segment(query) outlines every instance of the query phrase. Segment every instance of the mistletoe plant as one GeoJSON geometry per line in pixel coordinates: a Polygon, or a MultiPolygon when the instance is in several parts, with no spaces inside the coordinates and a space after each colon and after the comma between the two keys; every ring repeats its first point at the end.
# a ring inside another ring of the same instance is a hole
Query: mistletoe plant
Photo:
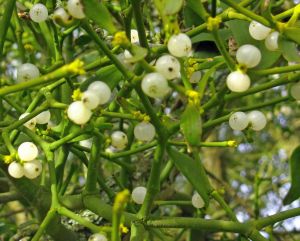
{"type": "Polygon", "coordinates": [[[271,215],[263,214],[267,193],[273,193],[290,181],[279,202],[287,206],[300,197],[300,148],[296,148],[290,157],[289,174],[285,160],[274,164],[267,158],[281,139],[279,134],[270,145],[270,133],[279,132],[287,138],[294,136],[296,128],[279,125],[275,122],[279,107],[288,117],[297,107],[296,100],[300,100],[300,56],[297,48],[300,41],[299,15],[300,7],[291,1],[177,0],[155,0],[151,1],[133,0],[106,1],[90,0],[0,0],[0,39],[1,78],[0,87],[0,131],[1,189],[0,200],[5,216],[1,216],[0,234],[3,240],[92,240],[96,241],[195,240],[289,240],[286,236],[282,239],[278,230],[283,221],[300,215],[300,207],[292,206],[287,210],[281,208],[271,215]],[[240,150],[245,143],[256,148],[257,158],[240,150]],[[239,187],[252,187],[246,198],[239,194],[239,187]],[[11,201],[20,208],[25,217],[21,220],[15,216],[16,210],[11,201]],[[222,168],[215,159],[218,154],[222,156],[222,168]],[[248,217],[242,221],[239,210],[248,217]],[[207,150],[214,150],[207,158],[207,150]]]}

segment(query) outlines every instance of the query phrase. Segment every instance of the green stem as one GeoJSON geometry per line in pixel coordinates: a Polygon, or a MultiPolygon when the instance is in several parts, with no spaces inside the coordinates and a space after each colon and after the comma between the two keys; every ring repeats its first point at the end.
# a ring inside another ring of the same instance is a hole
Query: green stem
{"type": "Polygon", "coordinates": [[[86,182],[85,191],[88,193],[92,193],[96,191],[96,187],[99,162],[99,155],[101,148],[103,140],[102,135],[101,137],[100,134],[94,137],[92,146],[91,151],[90,157],[88,165],[88,169],[86,182]]]}
{"type": "MultiPolygon", "coordinates": [[[[231,142],[233,141],[223,141],[221,142],[201,142],[197,145],[195,146],[200,147],[234,147],[233,143],[231,142]]],[[[187,146],[188,144],[187,142],[179,141],[169,141],[168,143],[172,145],[181,146],[187,146]]]]}
{"type": "Polygon", "coordinates": [[[165,205],[176,205],[180,206],[184,205],[191,206],[192,204],[192,202],[190,201],[176,200],[164,201],[156,200],[158,201],[154,201],[154,205],[162,206],[165,205]]]}
{"type": "Polygon", "coordinates": [[[15,192],[6,192],[4,193],[0,193],[0,202],[1,204],[6,203],[8,202],[17,200],[21,198],[21,195],[19,193],[15,192]]]}
{"type": "Polygon", "coordinates": [[[118,59],[110,50],[107,46],[105,42],[98,37],[98,36],[92,28],[87,21],[84,21],[82,26],[85,30],[91,37],[104,53],[115,65],[123,75],[125,78],[130,79],[131,75],[123,65],[118,59]]]}
{"type": "Polygon", "coordinates": [[[224,58],[225,61],[231,71],[234,71],[236,69],[235,64],[235,62],[234,62],[226,48],[224,43],[220,36],[218,29],[213,29],[212,32],[212,34],[214,38],[216,44],[220,52],[224,58]]]}
{"type": "Polygon", "coordinates": [[[70,218],[76,221],[80,224],[90,229],[92,232],[97,233],[102,232],[100,231],[109,232],[110,230],[110,228],[108,227],[100,227],[90,222],[84,218],[76,214],[64,207],[60,207],[57,209],[58,213],[62,215],[70,218]]]}
{"type": "Polygon", "coordinates": [[[6,37],[7,31],[10,25],[10,20],[12,16],[13,12],[16,2],[16,0],[7,0],[7,2],[4,8],[4,13],[0,22],[0,27],[1,25],[0,32],[0,59],[2,58],[4,45],[6,37]]]}
{"type": "Polygon", "coordinates": [[[141,4],[141,0],[131,0],[133,12],[136,24],[137,27],[140,44],[141,46],[146,48],[149,49],[149,46],[147,41],[145,29],[143,21],[144,17],[141,15],[143,14],[141,4]]]}
{"type": "Polygon", "coordinates": [[[243,7],[234,1],[232,0],[222,0],[223,2],[237,11],[258,22],[259,22],[266,26],[271,27],[271,23],[266,19],[265,18],[258,15],[251,11],[246,8],[243,7]]]}
{"type": "Polygon", "coordinates": [[[55,209],[50,209],[47,214],[43,221],[40,225],[37,232],[35,234],[33,238],[32,237],[32,241],[39,241],[41,237],[45,231],[45,230],[54,218],[56,216],[56,212],[55,209]]]}
{"type": "Polygon", "coordinates": [[[300,70],[300,64],[296,64],[294,65],[279,67],[275,67],[268,69],[259,70],[249,71],[250,73],[254,73],[256,75],[263,75],[261,76],[268,75],[277,74],[281,73],[285,73],[289,72],[296,71],[300,70]]]}
{"type": "Polygon", "coordinates": [[[152,166],[151,168],[150,175],[147,186],[147,192],[142,206],[138,214],[140,217],[144,218],[148,216],[151,210],[151,207],[155,198],[156,194],[159,192],[160,188],[160,174],[161,164],[163,159],[166,146],[166,142],[165,141],[161,141],[157,147],[155,152],[154,159],[152,162],[152,166]]]}

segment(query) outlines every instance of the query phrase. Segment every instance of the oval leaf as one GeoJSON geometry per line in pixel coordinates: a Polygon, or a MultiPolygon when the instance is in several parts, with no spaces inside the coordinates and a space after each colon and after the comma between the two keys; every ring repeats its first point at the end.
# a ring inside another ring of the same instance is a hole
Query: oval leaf
{"type": "Polygon", "coordinates": [[[202,129],[202,122],[200,112],[198,108],[194,105],[192,104],[188,104],[187,107],[183,113],[181,117],[180,126],[185,137],[187,141],[190,145],[197,145],[201,141],[202,129]]]}
{"type": "Polygon", "coordinates": [[[175,14],[181,10],[183,4],[183,0],[175,0],[177,1],[169,0],[155,0],[154,2],[156,7],[162,16],[163,15],[171,15],[175,14]]]}
{"type": "Polygon", "coordinates": [[[172,147],[169,147],[167,151],[170,157],[179,171],[186,177],[193,186],[195,189],[203,199],[205,203],[205,206],[208,206],[209,201],[209,197],[208,194],[211,190],[210,184],[204,169],[201,163],[194,160],[192,158],[185,154],[180,152],[176,149],[172,147]]]}
{"type": "Polygon", "coordinates": [[[105,29],[112,34],[116,32],[116,27],[114,26],[112,17],[108,10],[104,4],[96,0],[82,0],[84,8],[84,11],[87,17],[92,20],[101,27],[105,29]]]}
{"type": "Polygon", "coordinates": [[[300,171],[299,173],[300,167],[300,146],[298,146],[293,152],[290,158],[289,163],[290,170],[291,186],[286,196],[283,201],[284,206],[285,205],[289,204],[294,201],[300,197],[300,171]]]}
{"type": "Polygon", "coordinates": [[[148,52],[147,49],[136,45],[133,45],[131,49],[131,51],[133,55],[132,57],[128,58],[126,58],[126,62],[127,61],[131,63],[134,63],[139,61],[145,58],[146,57],[148,52]]]}
{"type": "Polygon", "coordinates": [[[291,40],[295,41],[296,43],[300,44],[300,28],[294,27],[289,27],[284,30],[284,35],[291,40]]]}
{"type": "Polygon", "coordinates": [[[292,62],[299,62],[300,60],[300,56],[298,53],[297,44],[292,41],[288,40],[284,38],[279,38],[279,47],[281,51],[283,56],[287,61],[292,62]]]}

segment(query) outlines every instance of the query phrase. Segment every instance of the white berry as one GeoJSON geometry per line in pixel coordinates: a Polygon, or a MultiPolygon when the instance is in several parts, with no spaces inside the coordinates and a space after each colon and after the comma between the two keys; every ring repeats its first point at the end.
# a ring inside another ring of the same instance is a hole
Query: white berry
{"type": "Polygon", "coordinates": [[[108,241],[108,240],[105,235],[101,234],[96,233],[98,234],[94,234],[89,237],[88,241],[108,241]]]}
{"type": "Polygon", "coordinates": [[[293,98],[297,100],[300,100],[300,82],[298,82],[291,86],[290,93],[293,98]]]}
{"type": "Polygon", "coordinates": [[[34,65],[30,63],[26,63],[24,64],[23,64],[17,68],[17,81],[19,82],[23,82],[39,77],[40,73],[38,68],[34,65]]]}
{"type": "Polygon", "coordinates": [[[125,148],[127,146],[128,142],[127,136],[124,132],[120,131],[116,131],[112,133],[111,138],[111,142],[112,146],[119,150],[121,150],[125,148]]]}
{"type": "Polygon", "coordinates": [[[191,84],[192,83],[198,83],[200,80],[202,76],[201,72],[200,71],[196,71],[192,73],[189,80],[191,84]]]}
{"type": "Polygon", "coordinates": [[[146,74],[142,80],[141,86],[144,93],[149,96],[155,98],[162,98],[168,93],[170,89],[168,85],[168,83],[165,77],[159,73],[148,73],[150,74],[146,74]]]}
{"type": "Polygon", "coordinates": [[[64,8],[60,7],[55,10],[53,14],[53,18],[56,23],[59,23],[60,21],[64,24],[68,24],[69,21],[73,19],[72,18],[64,8]]]}
{"type": "Polygon", "coordinates": [[[74,122],[75,123],[81,125],[87,123],[91,117],[92,113],[85,105],[82,101],[75,101],[69,105],[67,112],[68,118],[74,122]]]}
{"type": "Polygon", "coordinates": [[[263,129],[266,126],[267,122],[265,115],[260,111],[255,110],[248,113],[248,118],[251,129],[256,130],[254,131],[259,131],[263,129]]]}
{"type": "Polygon", "coordinates": [[[243,130],[248,126],[249,122],[247,114],[246,114],[243,112],[236,112],[232,114],[229,119],[229,123],[230,127],[234,130],[243,130]]]}
{"type": "Polygon", "coordinates": [[[192,43],[190,37],[183,33],[179,33],[178,35],[173,35],[169,40],[167,45],[168,49],[169,52],[173,55],[177,57],[184,57],[189,55],[192,49],[192,43]]]}
{"type": "Polygon", "coordinates": [[[83,92],[81,99],[83,103],[84,103],[87,108],[91,110],[96,108],[100,103],[100,98],[96,91],[90,90],[86,90],[88,91],[83,92]]]}
{"type": "Polygon", "coordinates": [[[19,163],[15,161],[11,163],[10,163],[8,167],[8,171],[9,175],[15,178],[20,178],[24,176],[24,170],[23,166],[19,163]]]}
{"type": "Polygon", "coordinates": [[[31,161],[35,159],[38,155],[38,149],[36,145],[34,143],[30,142],[23,142],[18,148],[18,154],[19,158],[23,161],[31,161]]]}
{"type": "Polygon", "coordinates": [[[143,204],[147,191],[147,189],[145,187],[141,186],[134,188],[131,195],[133,201],[138,204],[143,204]]]}
{"type": "Polygon", "coordinates": [[[95,81],[89,85],[88,90],[91,90],[96,92],[99,98],[99,104],[101,105],[105,104],[110,100],[111,96],[111,90],[110,88],[105,82],[101,81],[95,81]]]}
{"type": "Polygon", "coordinates": [[[31,19],[35,22],[39,23],[45,21],[48,17],[48,11],[45,5],[44,5],[40,3],[36,3],[38,4],[34,4],[30,10],[29,14],[31,19]]]}
{"type": "Polygon", "coordinates": [[[192,205],[196,208],[203,208],[205,205],[204,201],[201,196],[197,193],[195,193],[192,197],[192,205]]]}
{"type": "MultiPolygon", "coordinates": [[[[34,116],[33,118],[24,123],[23,125],[28,128],[32,130],[34,130],[36,125],[36,119],[34,116]]],[[[19,118],[20,121],[22,119],[31,113],[23,113],[19,118]]]]}
{"type": "Polygon", "coordinates": [[[134,44],[139,44],[139,38],[138,31],[135,29],[131,29],[131,35],[130,33],[131,37],[131,43],[134,44]]]}
{"type": "Polygon", "coordinates": [[[81,19],[85,18],[85,14],[83,10],[83,7],[80,0],[68,0],[67,5],[67,9],[70,15],[74,17],[74,18],[81,19]]]}
{"type": "Polygon", "coordinates": [[[178,60],[173,56],[169,55],[164,55],[157,59],[155,66],[157,72],[161,74],[167,79],[172,79],[180,77],[180,64],[178,60]]]}
{"type": "Polygon", "coordinates": [[[258,22],[254,21],[252,21],[249,26],[249,32],[252,38],[256,39],[257,40],[264,40],[268,35],[271,31],[271,29],[270,28],[265,26],[258,22]]]}
{"type": "Polygon", "coordinates": [[[45,110],[47,111],[44,111],[39,114],[35,117],[37,125],[38,124],[46,124],[50,121],[51,115],[50,111],[49,110],[45,110]]]}
{"type": "Polygon", "coordinates": [[[261,53],[259,49],[253,45],[248,44],[244,45],[243,45],[237,49],[236,58],[239,64],[242,64],[249,68],[252,68],[258,65],[261,59],[261,53]]]}
{"type": "Polygon", "coordinates": [[[142,122],[138,124],[137,124],[134,129],[134,134],[135,138],[141,141],[151,141],[154,137],[156,132],[154,127],[151,123],[147,122],[142,122]]]}
{"type": "Polygon", "coordinates": [[[33,161],[25,162],[24,165],[24,173],[25,177],[30,178],[28,179],[33,179],[37,177],[41,174],[42,170],[42,165],[40,161],[36,160],[31,160],[33,161]]]}
{"type": "Polygon", "coordinates": [[[271,51],[275,51],[278,50],[279,46],[278,47],[278,42],[279,32],[275,31],[271,33],[270,33],[265,40],[265,45],[267,49],[271,51]]]}
{"type": "Polygon", "coordinates": [[[247,74],[243,73],[240,71],[233,71],[235,72],[231,72],[227,77],[226,82],[227,86],[231,91],[236,92],[243,92],[247,90],[250,86],[251,82],[249,77],[247,74]]]}

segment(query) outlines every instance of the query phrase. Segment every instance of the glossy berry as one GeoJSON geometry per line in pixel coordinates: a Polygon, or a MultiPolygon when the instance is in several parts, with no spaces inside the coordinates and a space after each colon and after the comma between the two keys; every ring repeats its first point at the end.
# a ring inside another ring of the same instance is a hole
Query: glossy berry
{"type": "Polygon", "coordinates": [[[68,0],[67,5],[67,9],[70,15],[77,19],[81,19],[85,18],[85,14],[83,10],[83,6],[80,0],[68,0]]]}
{"type": "Polygon", "coordinates": [[[196,208],[203,208],[205,205],[204,201],[201,196],[197,193],[195,193],[192,197],[192,205],[196,208]]]}
{"type": "Polygon", "coordinates": [[[202,76],[201,72],[200,71],[196,71],[192,73],[189,80],[191,84],[192,83],[198,83],[200,80],[202,76]]]}
{"type": "Polygon", "coordinates": [[[259,49],[253,45],[247,44],[245,45],[243,45],[239,48],[238,49],[236,54],[236,58],[239,64],[245,65],[248,68],[252,68],[258,65],[261,59],[261,53],[259,49]]]}
{"type": "Polygon", "coordinates": [[[192,44],[191,39],[187,35],[183,33],[179,33],[178,35],[172,35],[167,44],[168,50],[173,56],[180,57],[184,57],[189,55],[192,49],[192,44]]]}
{"type": "Polygon", "coordinates": [[[144,93],[149,96],[155,98],[162,98],[168,93],[170,89],[168,85],[168,83],[166,79],[162,74],[158,73],[148,73],[150,74],[146,74],[142,80],[141,86],[144,93]]]}
{"type": "Polygon", "coordinates": [[[67,112],[68,118],[75,123],[80,125],[84,124],[88,122],[92,115],[92,113],[85,105],[82,101],[75,101],[69,105],[67,112]]]}
{"type": "Polygon", "coordinates": [[[265,40],[265,45],[267,49],[271,51],[275,51],[278,50],[279,46],[278,47],[278,42],[279,32],[275,31],[271,33],[270,33],[265,40]]]}
{"type": "Polygon", "coordinates": [[[138,204],[143,204],[147,191],[147,189],[145,187],[141,186],[134,188],[131,195],[133,201],[138,204]]]}
{"type": "Polygon", "coordinates": [[[19,163],[15,161],[11,163],[10,163],[8,167],[8,171],[9,175],[15,178],[20,178],[24,176],[24,170],[23,166],[19,163]]]}
{"type": "Polygon", "coordinates": [[[147,122],[141,122],[135,126],[134,131],[134,135],[137,140],[142,141],[151,141],[154,137],[156,132],[154,127],[151,123],[147,122]]]}
{"type": "Polygon", "coordinates": [[[131,39],[131,43],[134,44],[139,44],[139,38],[138,31],[135,29],[131,29],[131,34],[130,32],[131,37],[130,35],[131,39]]]}
{"type": "Polygon", "coordinates": [[[267,122],[265,115],[260,111],[255,110],[248,113],[248,118],[250,126],[250,128],[256,131],[260,131],[261,130],[266,126],[267,122]]]}
{"type": "Polygon", "coordinates": [[[100,103],[100,97],[98,93],[97,95],[97,92],[92,90],[88,90],[84,92],[83,91],[82,97],[81,99],[84,104],[87,108],[91,110],[96,108],[100,103]]]}
{"type": "Polygon", "coordinates": [[[38,155],[38,149],[36,145],[32,142],[23,142],[18,148],[18,154],[19,158],[23,161],[31,161],[35,159],[38,155]]]}
{"type": "Polygon", "coordinates": [[[109,86],[104,82],[100,81],[95,81],[89,85],[88,90],[92,90],[93,91],[98,95],[99,99],[99,104],[101,105],[105,104],[110,100],[111,96],[111,90],[109,86]]]}
{"type": "Polygon", "coordinates": [[[24,173],[25,177],[30,178],[28,179],[33,179],[37,177],[41,174],[42,170],[42,165],[40,161],[36,160],[31,160],[33,161],[25,162],[24,165],[24,173]]]}
{"type": "Polygon", "coordinates": [[[112,133],[111,138],[111,142],[112,146],[119,150],[122,150],[127,146],[128,142],[127,136],[124,132],[120,131],[116,131],[112,133]]]}
{"type": "MultiPolygon", "coordinates": [[[[33,118],[23,124],[23,125],[29,129],[34,130],[36,125],[36,119],[34,116],[33,118]]],[[[31,113],[23,113],[19,118],[20,121],[22,119],[31,113]]]]}
{"type": "Polygon", "coordinates": [[[290,93],[293,98],[297,100],[300,100],[300,82],[296,83],[291,86],[290,93]]]}
{"type": "Polygon", "coordinates": [[[97,233],[98,234],[94,234],[89,237],[88,241],[108,241],[108,240],[105,235],[97,233]]]}
{"type": "Polygon", "coordinates": [[[157,59],[155,66],[157,72],[161,74],[167,79],[169,80],[180,77],[180,64],[178,60],[173,56],[169,55],[164,55],[157,59]]]}
{"type": "Polygon", "coordinates": [[[53,19],[57,24],[61,24],[66,25],[70,23],[70,22],[73,18],[68,13],[65,9],[60,7],[61,8],[57,8],[54,12],[53,15],[53,19]]]}
{"type": "Polygon", "coordinates": [[[40,73],[38,68],[34,65],[30,63],[26,63],[24,64],[23,64],[17,68],[17,81],[19,82],[23,82],[39,77],[40,73]]]}
{"type": "Polygon", "coordinates": [[[50,111],[49,110],[45,110],[47,111],[44,111],[39,114],[35,117],[37,125],[38,124],[46,124],[50,121],[51,115],[50,111]]]}
{"type": "Polygon", "coordinates": [[[243,112],[236,112],[232,114],[229,119],[229,123],[230,127],[234,130],[239,130],[239,131],[243,130],[248,126],[249,122],[247,114],[246,114],[243,112]]]}
{"type": "Polygon", "coordinates": [[[252,21],[249,26],[249,32],[252,38],[256,39],[257,40],[264,40],[268,35],[271,31],[271,29],[270,28],[265,26],[258,22],[254,21],[252,21]]]}
{"type": "Polygon", "coordinates": [[[236,92],[243,92],[247,90],[250,86],[251,82],[249,77],[247,74],[243,73],[240,71],[233,71],[235,72],[231,72],[227,77],[226,82],[227,86],[231,91],[236,92]]]}
{"type": "Polygon", "coordinates": [[[38,4],[34,4],[30,10],[29,14],[31,19],[35,22],[39,23],[45,21],[48,17],[48,11],[46,6],[40,3],[36,3],[38,4]]]}

